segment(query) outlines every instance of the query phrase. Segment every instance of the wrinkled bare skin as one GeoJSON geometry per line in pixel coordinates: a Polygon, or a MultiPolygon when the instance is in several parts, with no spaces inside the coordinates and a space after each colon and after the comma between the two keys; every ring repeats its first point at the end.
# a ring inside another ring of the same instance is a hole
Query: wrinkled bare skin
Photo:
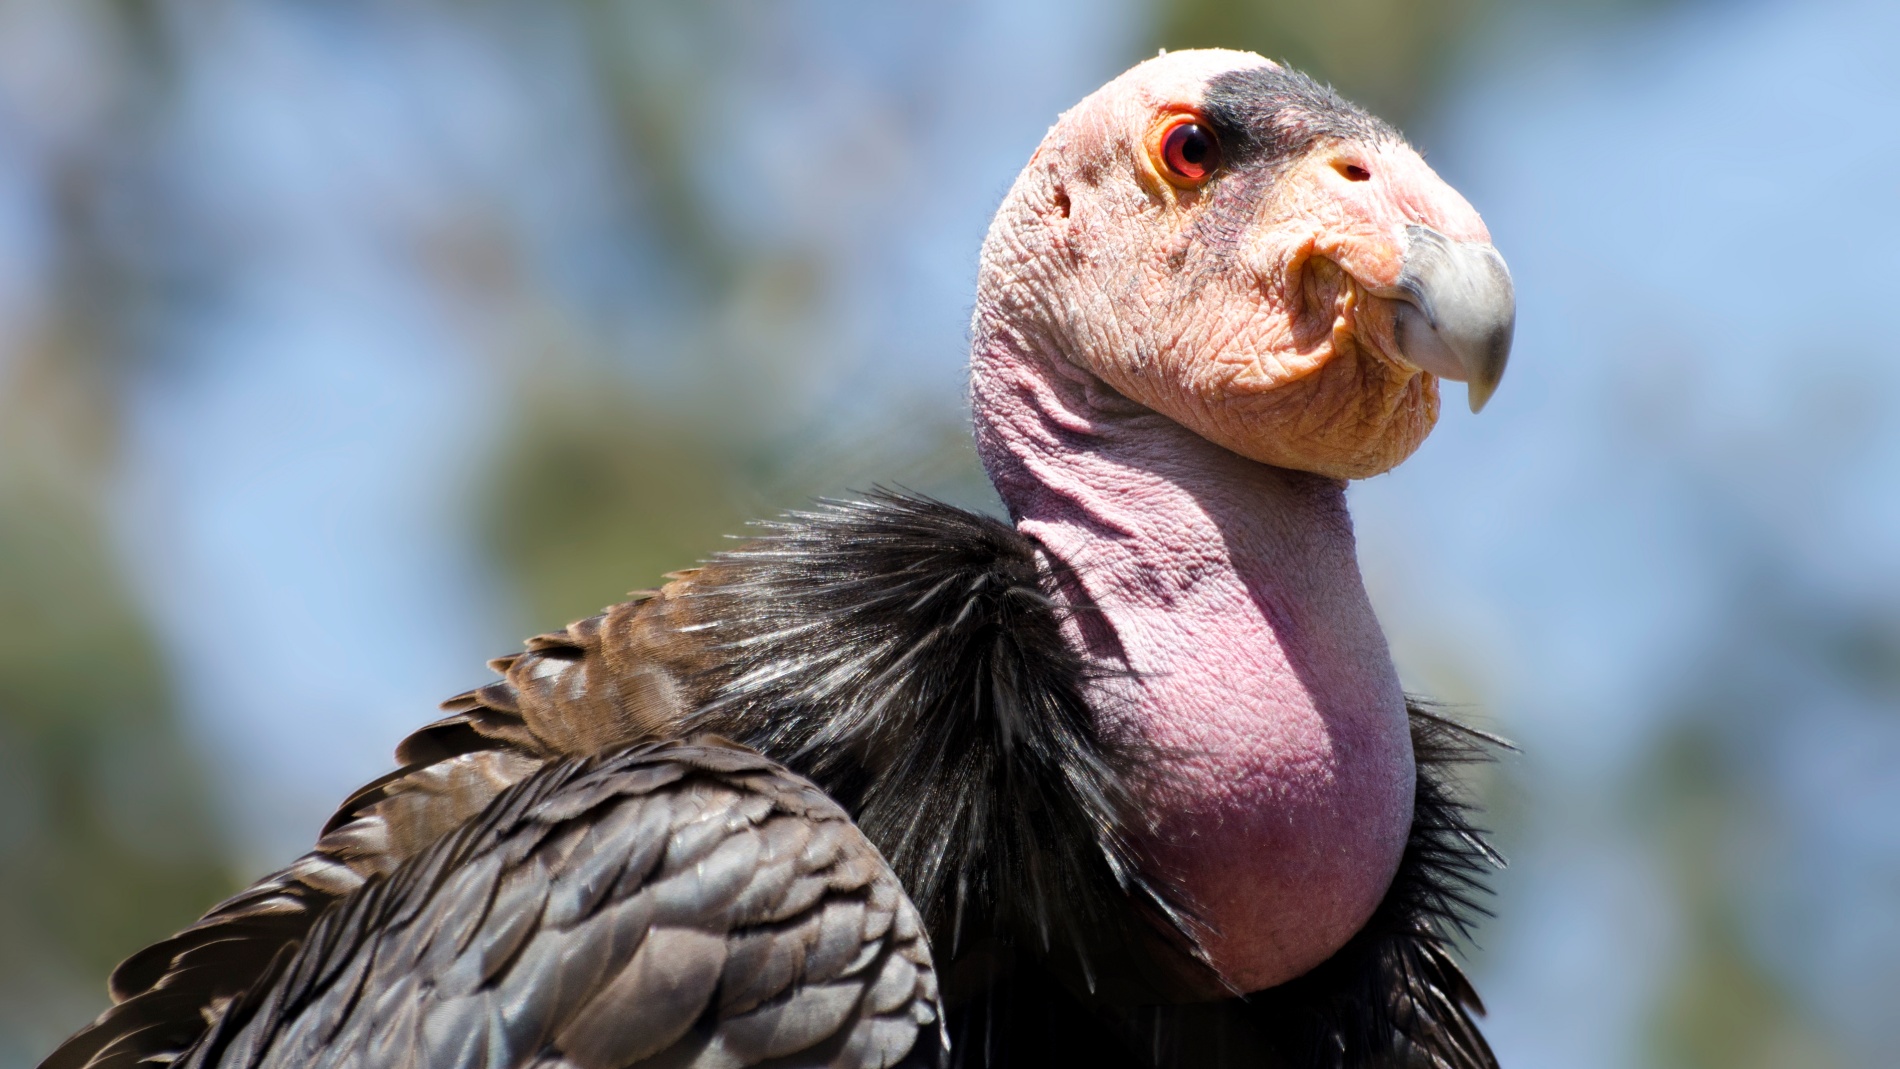
{"type": "Polygon", "coordinates": [[[1210,77],[1267,63],[1251,53],[1200,51],[1167,55],[1134,68],[1061,117],[1004,201],[984,247],[973,328],[973,396],[980,454],[1013,516],[1076,584],[1076,642],[1131,671],[1128,693],[1104,694],[1105,707],[1126,711],[1119,726],[1171,758],[1162,785],[1150,791],[1149,861],[1179,881],[1211,927],[1204,945],[1228,985],[1253,992],[1297,977],[1335,953],[1371,916],[1396,871],[1412,817],[1413,761],[1399,680],[1359,576],[1341,480],[1385,472],[1416,450],[1438,417],[1438,380],[1403,359],[1394,335],[1408,224],[1426,224],[1455,241],[1489,241],[1478,214],[1396,138],[1321,141],[1299,159],[1229,168],[1198,188],[1169,181],[1153,157],[1157,131],[1175,115],[1200,113],[1210,77]]]}
{"type": "Polygon", "coordinates": [[[1017,300],[1044,322],[1040,335],[1061,347],[1060,355],[1130,396],[1248,459],[1343,478],[1362,478],[1388,470],[1414,452],[1437,420],[1439,402],[1436,378],[1405,362],[1393,339],[1394,300],[1373,293],[1389,288],[1399,275],[1406,224],[1423,222],[1458,240],[1490,240],[1477,212],[1404,144],[1324,144],[1282,173],[1237,174],[1199,189],[1178,189],[1157,172],[1146,134],[1169,116],[1195,108],[1208,76],[1229,69],[1240,53],[1210,51],[1170,56],[1164,70],[1145,63],[1083,101],[1052,132],[1011,197],[1050,225],[1020,229],[1017,266],[1032,272],[1060,264],[1069,276],[1059,280],[1021,273],[1017,300]],[[1349,164],[1362,167],[1372,178],[1351,182],[1342,171],[1349,164]]]}

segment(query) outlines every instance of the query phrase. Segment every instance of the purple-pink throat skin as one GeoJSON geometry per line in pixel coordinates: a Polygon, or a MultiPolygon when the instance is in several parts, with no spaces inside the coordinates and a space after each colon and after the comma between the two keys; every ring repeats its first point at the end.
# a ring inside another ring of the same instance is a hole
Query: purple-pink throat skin
{"type": "Polygon", "coordinates": [[[973,329],[972,394],[979,454],[1019,529],[1041,545],[1075,604],[1070,638],[1115,672],[1101,684],[1110,728],[1164,757],[1146,795],[1145,862],[1175,880],[1207,927],[1204,949],[1228,985],[1253,992],[1291,980],[1331,957],[1371,916],[1396,872],[1412,820],[1414,764],[1401,685],[1358,572],[1345,480],[1386,471],[1418,447],[1438,415],[1438,377],[1467,379],[1477,408],[1501,376],[1513,319],[1509,279],[1476,212],[1389,129],[1323,90],[1248,53],[1199,51],[1163,54],[1113,81],[1060,118],[1004,201],[983,248],[973,329]],[[1174,173],[1157,145],[1180,122],[1197,123],[1216,141],[1216,165],[1207,175],[1174,173]]]}

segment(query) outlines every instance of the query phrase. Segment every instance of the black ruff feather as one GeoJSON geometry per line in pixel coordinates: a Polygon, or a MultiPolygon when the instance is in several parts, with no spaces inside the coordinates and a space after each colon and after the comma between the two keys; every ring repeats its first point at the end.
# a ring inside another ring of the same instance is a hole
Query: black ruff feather
{"type": "Polygon", "coordinates": [[[715,560],[694,612],[718,638],[711,698],[684,730],[718,732],[770,755],[819,784],[844,806],[891,863],[928,924],[940,960],[1000,938],[1009,952],[1043,957],[1056,972],[1092,991],[1109,972],[1125,981],[1202,971],[1191,919],[1171,889],[1140,871],[1130,840],[1142,755],[1104,732],[1084,695],[1093,670],[1061,637],[1061,617],[1034,543],[1003,522],[926,499],[881,492],[867,502],[833,503],[768,524],[764,536],[715,560]]]}
{"type": "Polygon", "coordinates": [[[1130,1005],[1209,995],[1190,904],[1170,886],[1142,871],[1130,844],[1138,777],[1154,774],[1146,755],[1104,732],[1087,699],[1095,669],[1063,640],[1056,588],[1033,543],[1005,523],[928,500],[882,492],[866,502],[836,503],[770,524],[764,537],[715,561],[716,579],[695,591],[722,640],[713,699],[687,726],[733,736],[812,778],[840,801],[890,860],[932,930],[962,1064],[1041,1064],[1087,1054],[1091,1065],[1361,1067],[1431,1065],[1451,1069],[1488,1069],[1496,1063],[1471,1018],[1483,1008],[1451,954],[1451,940],[1482,913],[1483,875],[1499,863],[1452,786],[1457,766],[1482,759],[1501,741],[1460,726],[1416,702],[1409,709],[1418,768],[1414,824],[1394,882],[1369,924],[1335,956],[1299,980],[1251,996],[1191,1005],[1130,1005]]]}

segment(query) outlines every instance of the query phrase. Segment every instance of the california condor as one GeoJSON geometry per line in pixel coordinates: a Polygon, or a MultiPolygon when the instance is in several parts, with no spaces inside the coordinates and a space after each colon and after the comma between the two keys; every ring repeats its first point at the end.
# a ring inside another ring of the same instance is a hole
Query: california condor
{"type": "Polygon", "coordinates": [[[1052,1066],[1492,1066],[1473,991],[1448,951],[1494,858],[1451,789],[1452,766],[1483,755],[1488,740],[1405,698],[1357,571],[1345,481],[1389,470],[1419,446],[1438,417],[1439,379],[1465,381],[1475,411],[1502,376],[1515,317],[1510,278],[1480,218],[1392,129],[1306,77],[1247,53],[1166,53],[1127,72],[1060,117],[1004,199],[982,249],[973,326],[972,393],[978,451],[1010,514],[1008,522],[889,492],[781,518],[751,542],[491,664],[503,679],[456,697],[398,749],[399,768],[347,798],[310,853],[122,964],[110,979],[115,1005],[46,1060],[46,1069],[166,1063],[196,1067],[1052,1066]]]}

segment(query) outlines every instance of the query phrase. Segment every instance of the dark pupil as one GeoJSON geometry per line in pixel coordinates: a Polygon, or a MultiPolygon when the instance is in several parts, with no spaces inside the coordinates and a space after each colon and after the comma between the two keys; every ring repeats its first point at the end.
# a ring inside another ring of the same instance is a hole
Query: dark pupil
{"type": "Polygon", "coordinates": [[[1206,159],[1208,152],[1208,140],[1198,127],[1190,126],[1183,130],[1179,143],[1179,149],[1182,159],[1188,163],[1198,165],[1206,159]]]}

